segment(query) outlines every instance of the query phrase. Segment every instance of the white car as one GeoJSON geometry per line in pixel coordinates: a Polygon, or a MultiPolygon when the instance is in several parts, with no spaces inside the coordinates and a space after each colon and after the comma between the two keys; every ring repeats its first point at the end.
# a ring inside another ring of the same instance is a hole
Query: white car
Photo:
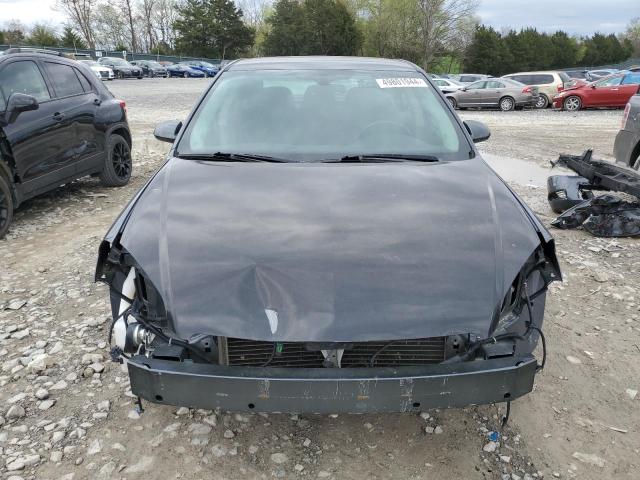
{"type": "Polygon", "coordinates": [[[104,66],[93,60],[78,60],[82,63],[88,66],[96,75],[99,79],[104,80],[113,80],[115,77],[113,70],[111,68],[104,66]]]}
{"type": "Polygon", "coordinates": [[[456,81],[451,79],[439,78],[433,78],[432,81],[442,92],[450,92],[460,90],[465,87],[465,85],[456,81]]]}

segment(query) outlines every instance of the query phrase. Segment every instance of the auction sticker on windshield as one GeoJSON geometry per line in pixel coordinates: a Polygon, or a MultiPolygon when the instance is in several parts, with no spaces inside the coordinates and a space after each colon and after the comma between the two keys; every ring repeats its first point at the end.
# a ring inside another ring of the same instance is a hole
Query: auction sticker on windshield
{"type": "Polygon", "coordinates": [[[408,77],[406,78],[391,78],[375,79],[380,88],[411,88],[420,87],[424,88],[429,87],[423,78],[414,78],[408,77]]]}

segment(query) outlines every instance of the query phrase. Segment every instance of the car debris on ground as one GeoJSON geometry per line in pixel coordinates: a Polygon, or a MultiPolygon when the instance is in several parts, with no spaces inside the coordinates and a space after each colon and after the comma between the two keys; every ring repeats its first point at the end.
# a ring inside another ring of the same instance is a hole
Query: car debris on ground
{"type": "Polygon", "coordinates": [[[553,211],[561,215],[550,225],[562,229],[573,229],[581,227],[590,234],[600,237],[631,237],[640,236],[640,201],[628,201],[618,196],[608,193],[596,197],[593,191],[618,192],[640,198],[640,174],[627,168],[592,158],[593,152],[590,148],[581,156],[561,154],[556,162],[551,162],[553,167],[561,166],[572,170],[579,175],[553,175],[548,178],[548,200],[553,211]]]}

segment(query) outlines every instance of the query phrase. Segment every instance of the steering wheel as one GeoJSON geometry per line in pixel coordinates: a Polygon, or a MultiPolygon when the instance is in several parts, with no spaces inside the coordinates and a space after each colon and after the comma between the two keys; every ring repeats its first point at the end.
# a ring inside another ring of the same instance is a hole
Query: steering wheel
{"type": "Polygon", "coordinates": [[[394,122],[385,120],[374,122],[366,126],[359,134],[357,138],[360,138],[372,135],[378,133],[385,133],[393,131],[404,134],[408,136],[412,136],[412,134],[407,127],[399,123],[394,122]]]}

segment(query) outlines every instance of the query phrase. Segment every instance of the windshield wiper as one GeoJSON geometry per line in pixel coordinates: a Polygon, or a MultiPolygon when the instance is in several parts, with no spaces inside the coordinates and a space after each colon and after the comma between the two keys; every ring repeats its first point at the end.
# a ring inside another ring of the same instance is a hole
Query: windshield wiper
{"type": "Polygon", "coordinates": [[[280,163],[291,163],[292,161],[287,159],[261,155],[237,153],[219,152],[209,154],[181,154],[177,155],[177,158],[193,160],[218,161],[239,162],[257,162],[280,163]]]}
{"type": "Polygon", "coordinates": [[[373,163],[396,162],[410,161],[431,162],[439,162],[440,160],[438,157],[430,155],[410,154],[369,154],[365,155],[348,155],[343,157],[338,160],[333,159],[324,161],[328,163],[373,163]]]}

